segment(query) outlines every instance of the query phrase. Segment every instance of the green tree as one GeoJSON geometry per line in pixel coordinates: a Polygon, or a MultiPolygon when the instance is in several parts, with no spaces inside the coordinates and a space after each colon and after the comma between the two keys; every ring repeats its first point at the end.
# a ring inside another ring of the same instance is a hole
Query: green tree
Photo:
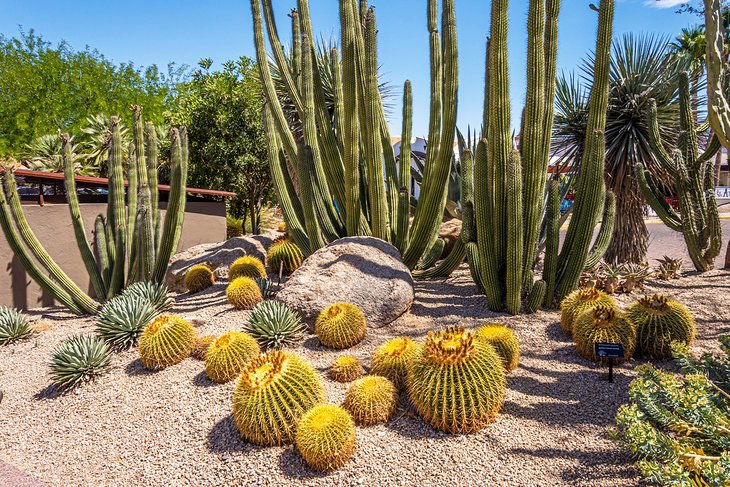
{"type": "Polygon", "coordinates": [[[212,59],[203,59],[189,81],[179,86],[175,109],[171,115],[171,123],[188,125],[190,145],[190,164],[188,176],[189,186],[231,191],[239,195],[229,203],[229,212],[232,216],[243,219],[245,228],[246,219],[250,218],[252,231],[259,234],[261,207],[273,197],[267,157],[267,146],[263,130],[261,86],[255,65],[250,58],[243,57],[238,60],[225,62],[221,71],[211,71],[212,59]]]}

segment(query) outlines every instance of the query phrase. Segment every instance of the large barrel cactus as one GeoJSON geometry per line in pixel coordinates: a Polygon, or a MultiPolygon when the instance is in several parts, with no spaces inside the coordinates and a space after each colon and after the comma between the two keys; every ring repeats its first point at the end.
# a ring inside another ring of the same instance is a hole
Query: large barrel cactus
{"type": "Polygon", "coordinates": [[[638,344],[638,351],[651,357],[658,358],[672,358],[671,344],[675,341],[687,345],[692,343],[696,335],[696,326],[694,318],[685,306],[673,299],[662,295],[657,294],[639,299],[626,310],[626,316],[636,329],[638,344]]]}
{"type": "Polygon", "coordinates": [[[574,337],[578,352],[584,357],[595,362],[606,362],[606,359],[597,356],[595,349],[595,343],[618,343],[623,345],[625,360],[633,356],[636,345],[636,332],[632,324],[618,311],[613,307],[600,305],[584,311],[576,318],[574,328],[574,337]]]}
{"type": "Polygon", "coordinates": [[[564,298],[560,304],[561,314],[560,324],[563,329],[572,335],[574,322],[578,315],[587,310],[600,305],[617,308],[617,304],[611,296],[593,287],[579,289],[573,292],[564,298]]]}
{"type": "Polygon", "coordinates": [[[203,264],[193,265],[190,269],[188,269],[184,277],[184,283],[187,290],[192,293],[196,293],[206,289],[213,285],[215,282],[215,276],[212,269],[207,265],[203,264]]]}
{"type": "Polygon", "coordinates": [[[302,264],[304,257],[300,248],[294,241],[287,237],[277,239],[273,242],[267,251],[266,262],[271,272],[277,274],[288,275],[295,271],[302,264]]]}
{"type": "Polygon", "coordinates": [[[154,370],[161,369],[178,363],[190,356],[196,343],[197,334],[193,326],[183,318],[173,315],[164,315],[157,318],[145,327],[139,338],[139,350],[141,362],[146,368],[154,370]]]}
{"type": "Polygon", "coordinates": [[[322,310],[315,322],[315,332],[320,341],[325,347],[337,349],[343,349],[351,347],[362,341],[366,333],[366,322],[365,315],[359,307],[350,303],[335,303],[322,310]]]}
{"type": "Polygon", "coordinates": [[[257,342],[247,333],[232,331],[223,334],[210,343],[204,355],[206,374],[213,382],[224,383],[233,380],[252,359],[259,355],[260,348],[257,342]]]}
{"type": "Polygon", "coordinates": [[[316,406],[304,414],[297,428],[296,437],[296,445],[297,449],[308,464],[316,470],[329,471],[339,468],[351,458],[356,448],[356,439],[355,426],[351,417],[344,409],[335,405],[325,404],[316,406]]]}

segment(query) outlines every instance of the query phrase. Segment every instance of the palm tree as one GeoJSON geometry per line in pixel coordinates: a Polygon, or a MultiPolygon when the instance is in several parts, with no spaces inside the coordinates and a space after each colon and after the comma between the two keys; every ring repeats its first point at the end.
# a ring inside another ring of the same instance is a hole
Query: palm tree
{"type": "MultiPolygon", "coordinates": [[[[676,124],[678,110],[676,85],[673,81],[679,66],[669,57],[670,50],[666,39],[650,35],[638,36],[627,34],[613,42],[610,75],[610,89],[606,131],[606,164],[605,177],[607,185],[616,195],[616,220],[613,238],[605,257],[608,262],[642,262],[648,246],[648,232],[644,219],[645,204],[634,174],[634,167],[638,162],[650,169],[659,180],[663,180],[661,171],[651,152],[648,137],[649,128],[646,122],[645,115],[651,99],[656,99],[660,129],[664,140],[670,144],[678,137],[676,124]]],[[[559,76],[552,143],[556,153],[575,162],[581,160],[587,120],[587,96],[593,71],[593,56],[589,56],[582,66],[582,81],[572,74],[559,76]]]]}

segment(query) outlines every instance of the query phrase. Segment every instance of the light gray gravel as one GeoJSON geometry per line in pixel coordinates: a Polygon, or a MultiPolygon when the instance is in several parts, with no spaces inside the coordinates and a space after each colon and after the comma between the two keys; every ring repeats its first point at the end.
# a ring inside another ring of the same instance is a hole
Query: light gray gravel
{"type": "MultiPolygon", "coordinates": [[[[505,405],[494,425],[477,434],[453,436],[432,430],[402,406],[389,424],[358,429],[358,449],[353,460],[329,476],[311,471],[292,448],[263,448],[247,444],[240,439],[230,417],[230,401],[234,383],[215,385],[206,379],[202,363],[192,359],[154,374],[143,370],[134,350],[115,355],[110,373],[72,393],[57,397],[49,387],[47,361],[56,345],[71,334],[93,332],[92,319],[76,319],[58,310],[44,309],[37,313],[50,320],[51,328],[24,342],[0,348],[0,388],[5,392],[0,408],[0,458],[53,486],[107,486],[340,485],[417,485],[426,486],[505,485],[553,486],[558,485],[614,486],[638,484],[639,478],[628,457],[607,438],[617,406],[625,402],[636,361],[620,366],[614,384],[607,384],[606,370],[580,358],[559,325],[556,311],[518,317],[491,314],[474,288],[465,268],[447,280],[416,283],[416,301],[411,311],[385,329],[369,330],[365,341],[346,351],[323,350],[312,335],[296,350],[321,370],[331,403],[342,402],[347,385],[327,380],[326,369],[338,355],[353,354],[368,364],[372,351],[387,338],[404,334],[421,340],[428,330],[454,324],[472,327],[491,318],[514,327],[524,350],[519,368],[509,376],[505,405]]],[[[691,276],[662,287],[687,305],[697,314],[700,336],[695,350],[717,350],[716,337],[730,332],[727,272],[716,271],[701,278],[691,276]]],[[[222,283],[196,296],[180,295],[174,311],[194,319],[202,335],[240,328],[248,313],[231,310],[225,303],[222,283]]]]}

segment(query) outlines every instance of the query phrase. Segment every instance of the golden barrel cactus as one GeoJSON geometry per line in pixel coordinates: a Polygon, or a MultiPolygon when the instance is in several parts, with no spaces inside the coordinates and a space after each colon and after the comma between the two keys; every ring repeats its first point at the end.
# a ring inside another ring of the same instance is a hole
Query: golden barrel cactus
{"type": "Polygon", "coordinates": [[[388,378],[394,385],[397,389],[401,390],[405,388],[408,368],[417,355],[418,349],[417,343],[407,337],[398,337],[390,340],[381,345],[375,352],[372,359],[370,374],[382,376],[388,378]]]}
{"type": "Polygon", "coordinates": [[[197,293],[211,286],[215,283],[215,276],[212,270],[208,265],[200,264],[191,267],[186,273],[184,279],[185,286],[188,291],[192,293],[197,293]]]}
{"type": "Polygon", "coordinates": [[[672,357],[671,344],[674,340],[689,346],[694,340],[696,335],[696,323],[688,309],[682,304],[671,298],[658,294],[639,299],[626,310],[626,317],[635,326],[637,337],[637,348],[642,354],[657,358],[668,358],[672,357]]]}
{"type": "Polygon", "coordinates": [[[237,309],[251,309],[259,303],[263,301],[263,297],[260,289],[257,283],[251,277],[239,277],[231,282],[226,289],[226,296],[229,303],[237,309]]]}
{"type": "Polygon", "coordinates": [[[520,353],[520,343],[512,330],[501,324],[487,324],[476,329],[474,335],[476,340],[480,340],[493,346],[502,360],[507,372],[514,370],[518,366],[520,353]]]}
{"type": "Polygon", "coordinates": [[[398,391],[391,381],[384,377],[375,375],[369,375],[354,381],[350,386],[346,393],[343,406],[350,414],[357,425],[366,426],[387,422],[397,409],[398,397],[398,391]]]}
{"type": "Polygon", "coordinates": [[[291,443],[294,439],[295,428],[303,413],[316,405],[326,402],[325,391],[318,373],[306,360],[290,352],[275,350],[254,358],[243,370],[233,395],[233,416],[234,422],[242,437],[253,443],[264,446],[273,446],[291,443]]]}
{"type": "Polygon", "coordinates": [[[259,277],[267,277],[266,271],[263,262],[255,256],[246,255],[237,259],[229,266],[228,275],[228,280],[231,282],[239,277],[248,277],[252,278],[259,277]]]}
{"type": "Polygon", "coordinates": [[[362,341],[366,333],[366,322],[365,315],[359,307],[350,303],[336,303],[326,307],[319,315],[315,323],[315,332],[323,346],[336,349],[343,349],[351,347],[362,341]]]}
{"type": "Polygon", "coordinates": [[[450,327],[442,331],[428,333],[426,340],[408,371],[407,387],[410,399],[420,415],[434,428],[453,433],[467,433],[477,431],[484,428],[493,421],[502,406],[506,384],[504,367],[500,358],[492,346],[474,339],[473,334],[459,327],[450,327]]]}
{"type": "Polygon", "coordinates": [[[267,265],[272,273],[279,274],[280,272],[285,275],[290,274],[300,267],[304,259],[303,253],[293,240],[288,237],[282,237],[273,241],[267,252],[266,259],[267,265]]]}
{"type": "Polygon", "coordinates": [[[560,322],[563,329],[572,335],[574,326],[575,319],[584,311],[600,305],[609,306],[617,309],[616,301],[609,295],[593,286],[576,290],[564,298],[560,305],[561,311],[561,318],[560,322]]]}
{"type": "Polygon", "coordinates": [[[205,354],[207,350],[210,345],[215,339],[215,337],[211,335],[205,335],[197,338],[194,344],[193,348],[191,352],[191,356],[196,359],[202,361],[205,359],[205,354]]]}
{"type": "Polygon", "coordinates": [[[636,333],[633,326],[624,315],[611,306],[598,306],[581,313],[576,319],[574,325],[574,338],[578,352],[584,357],[595,362],[608,362],[595,354],[595,343],[619,343],[623,345],[626,360],[633,356],[636,346],[636,333]]]}
{"type": "Polygon", "coordinates": [[[163,315],[158,317],[145,327],[139,339],[138,345],[141,361],[146,368],[154,370],[164,368],[178,363],[190,356],[197,339],[197,332],[189,322],[178,316],[172,315],[163,315]]]}
{"type": "Polygon", "coordinates": [[[251,360],[260,354],[260,347],[254,338],[243,332],[232,331],[223,334],[214,340],[209,346],[205,354],[205,367],[207,376],[214,382],[223,383],[233,380],[251,360]]]}
{"type": "Polygon", "coordinates": [[[338,382],[351,382],[363,376],[364,374],[364,369],[358,358],[351,356],[343,356],[336,359],[332,365],[329,372],[330,378],[338,382]]]}
{"type": "Polygon", "coordinates": [[[322,471],[331,471],[343,466],[352,456],[356,448],[356,441],[355,424],[349,414],[341,407],[330,404],[322,404],[314,407],[303,415],[298,425],[296,433],[296,447],[304,459],[312,468],[322,471]]]}

